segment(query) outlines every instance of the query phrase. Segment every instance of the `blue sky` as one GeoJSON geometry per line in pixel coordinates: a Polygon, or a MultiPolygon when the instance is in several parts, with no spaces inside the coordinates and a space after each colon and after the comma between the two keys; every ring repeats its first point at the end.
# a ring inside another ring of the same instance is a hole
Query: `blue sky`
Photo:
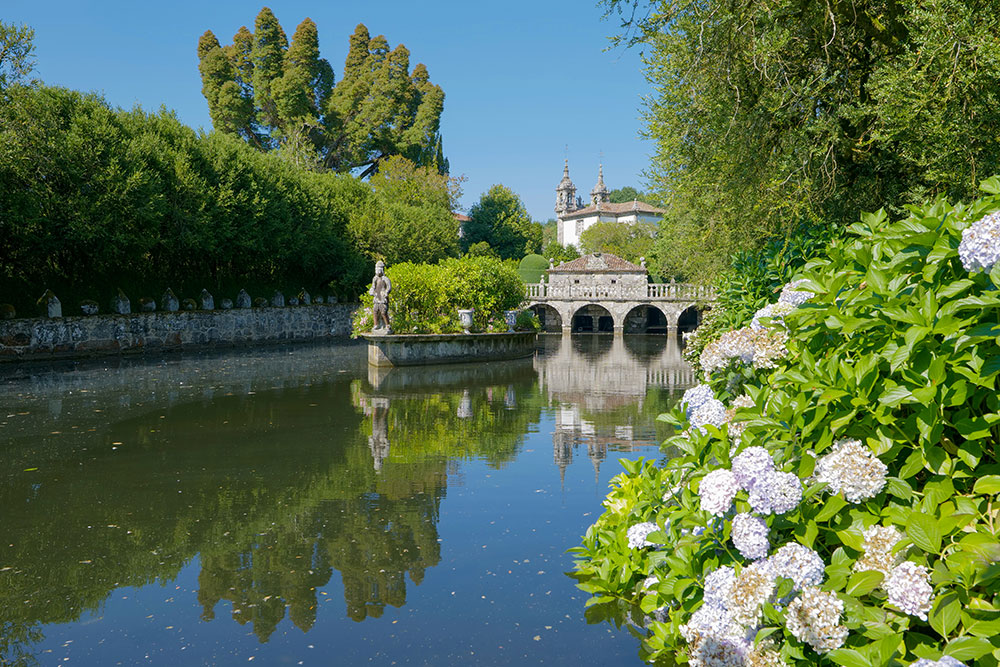
{"type": "MultiPolygon", "coordinates": [[[[466,175],[462,205],[466,209],[494,183],[503,183],[519,194],[535,220],[554,218],[555,188],[561,176],[564,156],[570,159],[571,176],[585,200],[596,180],[598,163],[603,161],[607,187],[643,186],[642,176],[653,146],[639,138],[641,97],[648,93],[637,51],[605,48],[617,24],[601,20],[602,10],[589,0],[510,0],[501,3],[380,0],[376,2],[321,2],[268,2],[289,36],[306,15],[318,24],[322,54],[341,76],[350,33],[360,21],[374,34],[384,34],[392,46],[403,42],[411,52],[411,63],[424,62],[432,79],[447,93],[441,131],[453,175],[466,175]]],[[[191,127],[211,127],[199,77],[195,49],[199,36],[209,28],[226,44],[241,25],[251,26],[264,1],[217,0],[157,2],[137,0],[4,0],[0,8],[0,21],[30,24],[36,31],[36,75],[46,83],[102,93],[111,104],[129,108],[137,104],[151,111],[165,104],[191,127]]]]}

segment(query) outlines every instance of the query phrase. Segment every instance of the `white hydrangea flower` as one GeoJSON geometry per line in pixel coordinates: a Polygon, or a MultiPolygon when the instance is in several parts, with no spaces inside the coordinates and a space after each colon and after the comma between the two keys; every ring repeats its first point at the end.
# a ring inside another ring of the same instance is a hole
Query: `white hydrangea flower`
{"type": "Polygon", "coordinates": [[[731,360],[739,359],[741,363],[748,364],[752,363],[754,356],[752,335],[753,331],[747,327],[726,332],[716,340],[705,346],[700,357],[700,363],[703,369],[709,374],[728,365],[731,360]]]}
{"type": "Polygon", "coordinates": [[[786,626],[790,633],[801,641],[808,644],[819,653],[826,653],[843,645],[848,633],[847,628],[839,623],[844,607],[843,603],[834,593],[823,591],[816,587],[805,587],[800,596],[789,604],[786,613],[786,626]]]}
{"type": "Polygon", "coordinates": [[[752,646],[744,658],[744,667],[787,667],[787,664],[776,649],[770,640],[766,640],[758,644],[752,646]]]}
{"type": "Polygon", "coordinates": [[[749,502],[754,511],[763,514],[783,514],[797,508],[802,498],[802,486],[800,481],[794,473],[788,473],[777,471],[770,471],[755,483],[749,494],[749,502]]]}
{"type": "Polygon", "coordinates": [[[733,582],[727,602],[727,607],[734,621],[744,627],[751,627],[757,625],[762,613],[762,605],[773,596],[775,585],[775,577],[770,571],[765,562],[758,561],[743,568],[733,582]]]}
{"type": "Polygon", "coordinates": [[[743,556],[751,560],[758,560],[767,556],[770,545],[768,539],[768,528],[764,520],[746,513],[740,513],[735,516],[732,521],[731,537],[734,545],[743,556]]]}
{"type": "Polygon", "coordinates": [[[833,494],[842,492],[844,499],[851,503],[858,503],[876,496],[886,485],[887,466],[871,453],[870,449],[857,440],[847,439],[835,442],[831,452],[817,461],[813,477],[817,482],[824,482],[828,484],[828,491],[833,494]]]}
{"type": "Polygon", "coordinates": [[[780,301],[771,304],[769,304],[755,312],[750,324],[750,328],[756,331],[761,331],[768,328],[784,327],[783,317],[795,309],[795,305],[780,301]],[[763,319],[769,320],[769,324],[765,326],[763,319]]]}
{"type": "Polygon", "coordinates": [[[735,580],[735,572],[733,568],[729,566],[722,566],[706,575],[705,579],[703,599],[705,606],[713,606],[726,608],[733,583],[735,580]]]}
{"type": "Polygon", "coordinates": [[[717,516],[722,516],[730,509],[736,493],[739,489],[739,485],[731,471],[724,469],[718,469],[707,474],[701,481],[699,488],[699,494],[701,502],[701,509],[717,516]]]}
{"type": "Polygon", "coordinates": [[[965,664],[950,656],[943,656],[937,660],[923,659],[918,660],[910,664],[910,667],[966,667],[965,664]]]}
{"type": "Polygon", "coordinates": [[[708,400],[715,398],[713,391],[708,385],[703,384],[699,384],[686,390],[682,396],[681,403],[685,408],[685,412],[688,419],[690,419],[693,412],[708,400]]]}
{"type": "Polygon", "coordinates": [[[783,286],[778,302],[787,304],[796,307],[812,299],[813,293],[807,290],[800,289],[802,285],[808,281],[804,279],[800,279],[789,283],[783,286]]]}
{"type": "Polygon", "coordinates": [[[932,605],[933,589],[929,581],[930,575],[926,567],[909,561],[904,561],[890,572],[883,585],[888,595],[888,602],[905,613],[915,616],[925,622],[932,605]]]}
{"type": "Polygon", "coordinates": [[[786,357],[788,353],[787,347],[788,333],[783,330],[763,330],[755,333],[752,340],[752,346],[753,356],[752,363],[755,369],[767,369],[776,367],[777,361],[786,357]]]}
{"type": "Polygon", "coordinates": [[[745,394],[735,398],[730,408],[726,412],[726,422],[728,425],[728,432],[730,437],[734,442],[738,442],[746,427],[746,422],[736,419],[736,411],[740,408],[746,408],[755,406],[752,398],[745,394]]]}
{"type": "Polygon", "coordinates": [[[781,547],[772,555],[768,559],[767,563],[774,575],[791,579],[794,583],[794,588],[799,591],[808,586],[817,586],[823,582],[825,575],[825,565],[820,555],[813,550],[798,543],[790,542],[781,547]]]}
{"type": "Polygon", "coordinates": [[[688,655],[689,663],[692,667],[744,667],[744,657],[749,647],[749,643],[745,640],[710,636],[703,636],[690,643],[688,655]]]}
{"type": "Polygon", "coordinates": [[[710,398],[702,403],[690,416],[689,420],[692,428],[698,430],[702,433],[706,432],[706,426],[711,425],[720,429],[725,422],[726,416],[726,409],[724,404],[716,398],[710,398]]]}
{"type": "Polygon", "coordinates": [[[635,549],[653,546],[657,546],[655,543],[649,542],[646,538],[649,534],[659,529],[656,523],[650,522],[646,522],[633,525],[627,530],[628,545],[630,549],[635,549]]]}
{"type": "Polygon", "coordinates": [[[873,525],[863,532],[864,541],[863,545],[864,553],[855,563],[853,567],[854,571],[878,571],[888,577],[892,569],[902,561],[903,552],[894,553],[894,547],[903,537],[902,533],[892,526],[873,525]]]}
{"type": "Polygon", "coordinates": [[[958,248],[958,253],[964,268],[969,272],[978,271],[990,271],[1000,258],[1000,210],[986,216],[962,231],[962,239],[958,248]]]}
{"type": "Polygon", "coordinates": [[[750,492],[759,480],[763,480],[767,475],[775,470],[774,462],[772,456],[763,446],[752,446],[745,449],[734,457],[732,461],[731,469],[737,481],[744,490],[750,492]]]}

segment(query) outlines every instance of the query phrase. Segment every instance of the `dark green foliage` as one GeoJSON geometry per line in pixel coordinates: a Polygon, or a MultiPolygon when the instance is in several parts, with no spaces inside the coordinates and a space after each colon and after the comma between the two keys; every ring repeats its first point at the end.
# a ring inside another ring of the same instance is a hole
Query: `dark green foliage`
{"type": "Polygon", "coordinates": [[[251,150],[244,143],[224,134],[197,135],[164,109],[155,114],[111,109],[102,99],[58,88],[13,86],[4,91],[0,106],[0,287],[18,307],[50,287],[67,303],[89,297],[105,305],[121,284],[135,304],[143,294],[160,294],[169,283],[183,296],[194,296],[206,287],[220,298],[245,286],[250,291],[305,285],[315,289],[331,284],[340,295],[354,294],[365,273],[364,260],[347,240],[348,215],[370,198],[369,188],[352,177],[303,171],[279,159],[251,150]]]}
{"type": "Polygon", "coordinates": [[[433,167],[419,167],[403,156],[393,156],[384,161],[380,170],[369,181],[374,194],[365,206],[352,215],[349,228],[356,245],[372,260],[381,259],[390,265],[406,262],[434,262],[444,258],[456,256],[459,250],[458,223],[452,212],[461,194],[460,181],[441,174],[433,167]]]}
{"type": "Polygon", "coordinates": [[[531,254],[524,257],[520,262],[518,268],[518,272],[522,280],[526,283],[538,283],[544,275],[549,266],[548,260],[541,255],[535,254],[531,254]]]}
{"type": "MultiPolygon", "coordinates": [[[[394,333],[445,333],[462,331],[457,314],[458,309],[474,309],[474,331],[490,330],[507,331],[502,311],[517,309],[524,300],[525,287],[513,264],[488,257],[464,257],[460,259],[447,259],[435,264],[421,264],[405,263],[387,267],[386,274],[392,283],[392,290],[389,298],[391,327],[394,333]]],[[[372,330],[371,296],[366,293],[362,297],[362,305],[355,317],[354,332],[359,333],[372,330]]]]}
{"type": "Polygon", "coordinates": [[[294,163],[308,168],[344,172],[360,170],[364,178],[376,172],[385,158],[400,154],[420,166],[430,167],[442,174],[449,172],[439,131],[444,99],[443,89],[431,83],[425,65],[419,64],[410,71],[409,52],[402,44],[391,50],[383,35],[371,38],[366,27],[360,23],[350,38],[350,46],[341,83],[335,85],[333,68],[320,56],[317,26],[309,17],[302,21],[289,43],[275,15],[265,6],[257,16],[252,33],[242,26],[230,45],[222,46],[210,30],[201,37],[197,51],[205,96],[216,130],[239,136],[260,150],[273,150],[294,163]]]}
{"type": "Polygon", "coordinates": [[[1000,163],[1000,56],[996,44],[998,0],[922,2],[915,0],[869,0],[847,3],[804,3],[796,0],[686,3],[673,0],[605,0],[609,12],[625,19],[619,40],[641,45],[648,75],[655,88],[645,111],[646,133],[657,149],[647,177],[669,211],[662,226],[670,231],[659,254],[670,272],[700,281],[723,269],[731,253],[790,235],[804,224],[850,225],[862,211],[885,207],[899,215],[904,205],[938,194],[957,199],[974,196],[978,179],[1000,163]]]}
{"type": "Polygon", "coordinates": [[[580,257],[580,253],[574,245],[564,246],[555,241],[547,244],[542,252],[543,256],[554,261],[557,265],[564,262],[567,262],[580,257]]]}
{"type": "Polygon", "coordinates": [[[539,332],[541,329],[541,324],[537,315],[532,310],[522,310],[518,312],[515,323],[515,330],[520,331],[539,332]]]}
{"type": "Polygon", "coordinates": [[[647,200],[647,195],[643,192],[631,186],[625,186],[625,187],[613,189],[608,194],[609,201],[613,203],[623,203],[632,202],[636,200],[643,201],[647,200]]]}
{"type": "Polygon", "coordinates": [[[527,253],[537,253],[541,248],[542,229],[540,224],[532,222],[531,218],[519,196],[504,185],[498,184],[492,186],[470,209],[469,214],[470,220],[465,226],[463,245],[467,248],[476,243],[486,241],[502,259],[516,259],[522,257],[527,253]]]}

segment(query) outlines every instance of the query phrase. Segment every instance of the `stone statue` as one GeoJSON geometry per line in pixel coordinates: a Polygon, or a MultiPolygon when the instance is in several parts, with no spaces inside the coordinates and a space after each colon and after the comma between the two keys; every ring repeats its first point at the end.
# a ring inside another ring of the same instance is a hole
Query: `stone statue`
{"type": "Polygon", "coordinates": [[[385,333],[389,333],[388,298],[391,288],[391,282],[384,272],[385,268],[384,262],[380,260],[376,264],[375,275],[369,293],[373,298],[374,331],[384,330],[385,333]]]}

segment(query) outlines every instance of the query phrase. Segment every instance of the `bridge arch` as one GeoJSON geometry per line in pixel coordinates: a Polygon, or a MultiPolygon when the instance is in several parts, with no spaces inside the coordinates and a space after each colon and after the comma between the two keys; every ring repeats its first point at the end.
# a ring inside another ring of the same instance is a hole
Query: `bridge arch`
{"type": "Polygon", "coordinates": [[[664,310],[653,304],[639,304],[635,305],[629,304],[631,307],[622,318],[623,333],[666,333],[673,324],[664,310]]]}
{"type": "Polygon", "coordinates": [[[561,332],[564,325],[567,321],[563,314],[555,306],[545,303],[537,303],[529,306],[528,309],[534,312],[538,317],[543,331],[548,332],[561,332]]]}
{"type": "Polygon", "coordinates": [[[678,314],[676,326],[679,333],[694,331],[700,324],[702,319],[703,311],[696,305],[691,305],[678,314]]]}
{"type": "Polygon", "coordinates": [[[588,303],[579,306],[574,309],[570,320],[572,333],[611,333],[620,329],[621,318],[614,315],[610,309],[603,305],[595,303],[588,303]]]}

